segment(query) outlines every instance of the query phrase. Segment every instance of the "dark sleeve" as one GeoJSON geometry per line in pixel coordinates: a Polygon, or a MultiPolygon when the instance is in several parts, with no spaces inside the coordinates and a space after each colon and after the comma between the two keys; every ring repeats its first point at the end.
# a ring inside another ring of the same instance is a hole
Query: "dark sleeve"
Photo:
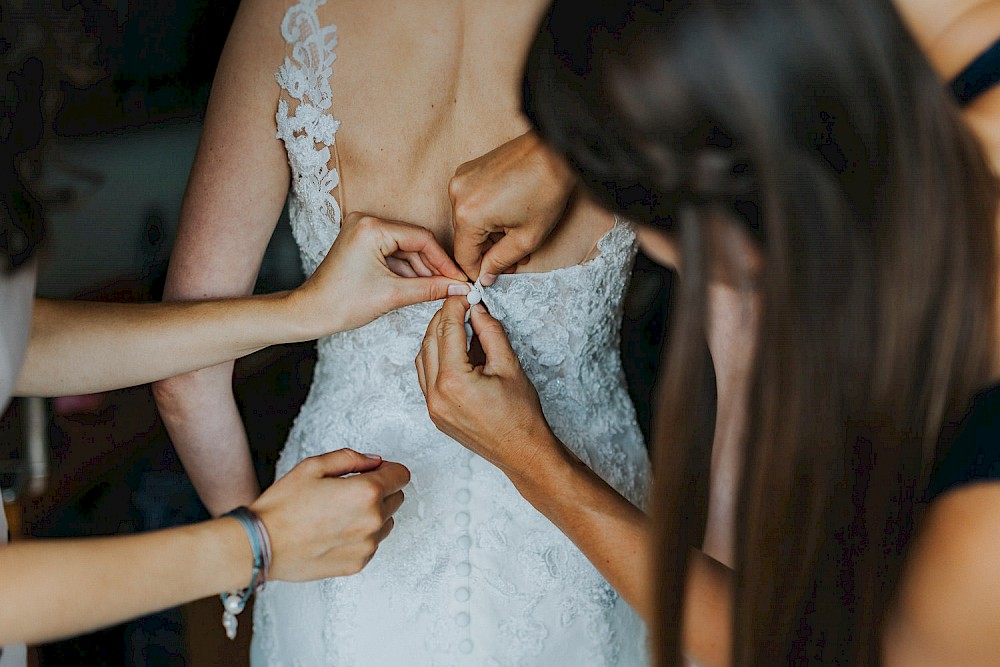
{"type": "Polygon", "coordinates": [[[964,106],[972,102],[975,98],[1000,81],[1000,40],[998,40],[966,67],[950,84],[951,92],[960,105],[964,106]]]}
{"type": "Polygon", "coordinates": [[[1000,383],[976,396],[968,413],[954,432],[956,436],[948,443],[942,443],[925,497],[928,501],[947,490],[977,481],[1000,480],[1000,383]]]}

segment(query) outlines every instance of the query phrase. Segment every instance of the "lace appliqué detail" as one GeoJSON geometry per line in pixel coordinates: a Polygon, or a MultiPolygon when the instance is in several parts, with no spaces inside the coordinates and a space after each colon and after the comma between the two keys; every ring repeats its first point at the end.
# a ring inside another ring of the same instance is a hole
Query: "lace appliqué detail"
{"type": "Polygon", "coordinates": [[[322,260],[335,239],[340,226],[342,211],[333,192],[340,184],[339,171],[330,165],[336,132],[341,124],[329,114],[332,103],[332,92],[330,84],[337,40],[336,25],[322,27],[316,11],[327,0],[304,0],[287,11],[281,26],[282,36],[291,48],[291,55],[287,56],[275,76],[279,85],[295,103],[292,111],[288,100],[280,99],[276,113],[277,137],[284,141],[292,173],[292,191],[289,202],[290,211],[306,220],[309,224],[292,229],[302,251],[305,272],[310,275],[322,260]]]}
{"type": "Polygon", "coordinates": [[[544,273],[499,275],[494,285],[483,291],[483,300],[493,316],[503,324],[527,374],[537,390],[548,422],[565,443],[586,463],[635,504],[644,505],[647,488],[630,464],[635,462],[630,439],[635,420],[634,409],[626,393],[617,390],[626,384],[618,355],[623,296],[636,250],[634,233],[628,223],[619,220],[598,242],[599,255],[586,263],[544,273]],[[589,426],[582,430],[578,422],[585,413],[589,426]],[[569,300],[560,295],[581,295],[569,300]],[[596,404],[603,406],[598,411],[591,408],[596,404]]]}
{"type": "MultiPolygon", "coordinates": [[[[441,304],[437,302],[396,309],[364,327],[321,339],[311,392],[296,420],[278,464],[279,477],[305,457],[345,447],[377,453],[408,466],[412,475],[391,536],[383,542],[372,562],[359,575],[301,584],[272,581],[256,600],[254,642],[267,666],[334,665],[341,667],[430,667],[639,666],[647,664],[642,623],[570,540],[525,501],[502,473],[437,430],[429,419],[413,363],[428,323],[441,304]]],[[[526,372],[538,388],[542,406],[556,435],[623,495],[641,505],[649,482],[649,462],[626,390],[618,350],[622,301],[636,247],[634,231],[619,221],[598,243],[599,255],[587,263],[546,273],[503,275],[482,293],[485,304],[504,326],[526,372]]],[[[321,25],[316,12],[325,0],[304,0],[288,10],[280,30],[292,49],[276,75],[283,92],[276,116],[278,135],[285,143],[293,177],[289,205],[290,221],[307,275],[313,272],[336,238],[343,213],[332,193],[339,183],[338,172],[329,165],[339,123],[331,117],[332,95],[330,83],[337,30],[321,25]]]]}

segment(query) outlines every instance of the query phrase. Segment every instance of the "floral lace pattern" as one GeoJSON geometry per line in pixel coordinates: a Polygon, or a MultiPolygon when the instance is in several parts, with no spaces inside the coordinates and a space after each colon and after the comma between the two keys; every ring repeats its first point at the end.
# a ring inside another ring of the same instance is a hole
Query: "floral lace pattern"
{"type": "MultiPolygon", "coordinates": [[[[440,301],[395,310],[364,327],[320,340],[313,384],[277,466],[280,476],[305,457],[349,446],[407,464],[412,476],[393,531],[369,566],[357,576],[299,584],[272,581],[260,595],[255,608],[254,655],[266,665],[302,665],[442,667],[630,666],[647,665],[643,624],[573,544],[523,499],[503,474],[438,431],[429,419],[413,363],[429,320],[440,306],[440,301]]],[[[598,242],[599,255],[587,263],[546,273],[501,276],[484,294],[484,303],[504,324],[519,358],[538,389],[543,408],[556,434],[601,476],[635,503],[643,503],[649,482],[649,462],[626,390],[618,349],[623,297],[635,252],[635,234],[627,223],[618,222],[598,242]]],[[[329,192],[338,177],[327,165],[336,124],[329,115],[331,95],[329,84],[335,28],[321,26],[315,11],[323,0],[308,0],[290,9],[281,28],[293,51],[277,75],[284,91],[299,104],[292,116],[286,103],[279,104],[278,126],[292,166],[291,222],[307,273],[313,271],[339,230],[340,211],[329,192]]]]}
{"type": "Polygon", "coordinates": [[[340,226],[342,212],[333,192],[340,182],[338,169],[329,167],[336,132],[340,124],[328,113],[333,101],[329,81],[336,56],[336,26],[321,27],[316,11],[326,0],[305,0],[288,10],[281,25],[282,36],[291,48],[291,55],[287,56],[275,76],[280,87],[294,104],[294,112],[285,98],[279,101],[276,115],[277,137],[285,143],[293,177],[293,196],[289,199],[290,216],[306,223],[293,225],[293,233],[300,248],[307,273],[312,273],[322,260],[335,238],[340,226]]]}

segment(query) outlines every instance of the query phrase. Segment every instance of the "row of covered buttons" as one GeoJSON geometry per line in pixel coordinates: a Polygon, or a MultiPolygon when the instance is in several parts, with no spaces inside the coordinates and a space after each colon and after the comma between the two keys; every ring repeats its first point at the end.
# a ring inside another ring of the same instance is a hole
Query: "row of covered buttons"
{"type": "MultiPolygon", "coordinates": [[[[471,546],[471,538],[467,531],[471,521],[471,516],[467,510],[461,510],[455,514],[455,521],[461,532],[457,539],[459,548],[464,552],[466,559],[456,563],[456,574],[460,577],[468,577],[471,573],[471,566],[468,560],[468,553],[471,546]]],[[[467,298],[471,307],[483,301],[483,287],[478,280],[471,285],[467,298]]],[[[458,603],[467,603],[472,595],[466,581],[464,585],[458,586],[453,594],[458,603]]],[[[466,480],[470,480],[472,473],[470,466],[473,454],[467,451],[465,462],[459,470],[459,477],[466,480]]],[[[453,619],[459,628],[468,628],[471,619],[468,611],[459,611],[453,619]]],[[[456,493],[456,500],[460,506],[467,506],[471,498],[471,494],[468,488],[461,488],[456,493]]],[[[473,651],[474,645],[471,639],[465,638],[459,642],[458,648],[461,653],[468,654],[473,651]]],[[[470,344],[474,333],[470,322],[471,310],[466,312],[465,330],[470,344]]]]}
{"type": "MultiPolygon", "coordinates": [[[[468,505],[471,499],[471,491],[467,488],[461,488],[456,491],[455,499],[461,508],[455,515],[454,519],[459,531],[457,542],[459,548],[465,557],[456,564],[455,571],[459,578],[467,578],[471,573],[471,565],[468,559],[471,542],[469,531],[471,516],[468,510],[468,505]]],[[[454,598],[458,603],[465,604],[469,602],[471,594],[467,579],[459,584],[454,591],[454,598]]],[[[458,472],[460,478],[467,481],[471,479],[472,471],[470,466],[473,455],[470,451],[465,453],[465,459],[458,472]]],[[[465,629],[470,625],[470,615],[466,609],[455,614],[454,621],[457,627],[465,629]]],[[[474,647],[472,640],[467,637],[459,641],[458,648],[461,653],[468,654],[472,652],[474,647]]]]}

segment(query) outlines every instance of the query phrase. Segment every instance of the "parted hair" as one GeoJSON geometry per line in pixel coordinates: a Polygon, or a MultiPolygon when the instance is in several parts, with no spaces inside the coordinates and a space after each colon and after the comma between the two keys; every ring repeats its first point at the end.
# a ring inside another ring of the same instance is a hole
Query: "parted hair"
{"type": "Polygon", "coordinates": [[[706,286],[719,256],[711,228],[719,223],[752,239],[764,261],[758,274],[742,276],[762,300],[742,457],[736,536],[733,632],[735,665],[761,667],[783,664],[878,664],[880,637],[946,425],[961,417],[974,393],[989,379],[997,272],[995,231],[997,186],[981,149],[964,124],[956,107],[888,0],[702,0],[602,2],[595,0],[555,0],[526,59],[523,108],[545,140],[565,154],[593,195],[636,221],[669,229],[678,236],[684,269],[667,353],[654,438],[657,607],[653,632],[658,665],[679,665],[684,580],[690,546],[700,546],[714,422],[711,377],[703,354],[706,286]]]}

